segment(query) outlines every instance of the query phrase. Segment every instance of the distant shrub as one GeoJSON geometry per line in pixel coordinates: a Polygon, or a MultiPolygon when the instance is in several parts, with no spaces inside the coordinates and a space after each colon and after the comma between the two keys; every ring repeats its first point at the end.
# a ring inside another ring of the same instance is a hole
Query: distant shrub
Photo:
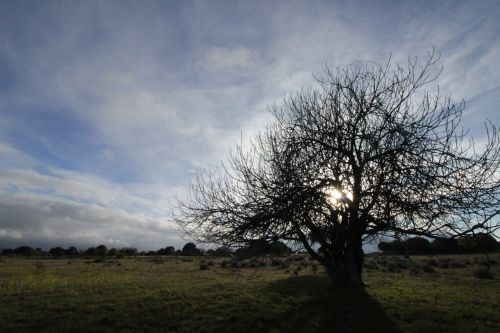
{"type": "Polygon", "coordinates": [[[435,238],[430,245],[430,246],[432,253],[437,254],[442,254],[459,253],[460,251],[460,247],[457,240],[456,239],[442,238],[435,238]]]}
{"type": "Polygon", "coordinates": [[[450,259],[448,258],[441,258],[440,260],[439,258],[438,264],[439,268],[450,268],[450,259]]]}
{"type": "Polygon", "coordinates": [[[105,261],[105,259],[103,258],[97,258],[92,262],[97,263],[104,263],[105,261]]]}
{"type": "Polygon", "coordinates": [[[401,271],[399,270],[394,262],[389,262],[386,266],[386,270],[387,272],[396,273],[401,271]]]}
{"type": "Polygon", "coordinates": [[[201,270],[208,270],[209,268],[209,267],[208,263],[202,262],[204,263],[200,263],[199,268],[201,270]]]}
{"type": "Polygon", "coordinates": [[[386,253],[404,253],[405,249],[402,242],[398,240],[393,240],[395,241],[387,242],[380,242],[378,245],[378,249],[383,252],[386,253]]]}
{"type": "Polygon", "coordinates": [[[368,261],[364,263],[364,268],[367,269],[377,270],[378,268],[377,264],[376,263],[371,261],[368,261]]]}
{"type": "Polygon", "coordinates": [[[182,254],[185,255],[190,256],[194,256],[201,255],[201,252],[194,243],[190,242],[188,243],[186,243],[182,249],[182,254]]]}
{"type": "Polygon", "coordinates": [[[416,267],[411,267],[409,271],[409,275],[415,276],[420,274],[420,272],[418,268],[416,267]]]}
{"type": "Polygon", "coordinates": [[[467,265],[463,262],[459,261],[452,261],[450,264],[451,267],[454,268],[465,268],[466,266],[467,265]]]}
{"type": "Polygon", "coordinates": [[[288,268],[290,266],[289,262],[285,261],[282,261],[281,266],[279,266],[283,269],[288,268]]]}
{"type": "Polygon", "coordinates": [[[493,266],[498,264],[495,260],[491,259],[489,261],[486,259],[479,259],[481,260],[477,260],[477,262],[479,265],[488,267],[489,266],[493,266]]]}
{"type": "Polygon", "coordinates": [[[422,266],[422,270],[426,273],[435,273],[435,269],[431,266],[427,264],[426,264],[422,266]]]}
{"type": "Polygon", "coordinates": [[[41,273],[45,271],[47,268],[45,264],[39,261],[38,261],[34,263],[35,268],[35,272],[37,273],[41,273]]]}
{"type": "Polygon", "coordinates": [[[157,264],[163,264],[164,262],[164,260],[162,258],[158,257],[157,258],[153,258],[151,261],[152,263],[157,264]]]}
{"type": "Polygon", "coordinates": [[[498,250],[498,244],[493,236],[488,234],[480,233],[479,234],[460,237],[458,240],[459,245],[464,251],[469,252],[492,252],[498,250]]]}
{"type": "Polygon", "coordinates": [[[427,239],[420,237],[414,237],[408,239],[404,242],[404,246],[410,254],[426,254],[430,252],[430,243],[427,239]]]}
{"type": "Polygon", "coordinates": [[[483,267],[480,267],[475,270],[474,270],[473,274],[476,278],[481,279],[494,279],[494,277],[493,273],[489,270],[483,267]]]}
{"type": "Polygon", "coordinates": [[[281,266],[283,262],[284,261],[278,258],[273,258],[271,261],[271,265],[274,266],[281,266]]]}
{"type": "Polygon", "coordinates": [[[409,268],[409,262],[404,260],[396,259],[393,263],[394,267],[398,270],[404,270],[408,268],[409,268]]]}
{"type": "Polygon", "coordinates": [[[389,262],[385,259],[379,259],[378,261],[377,259],[377,264],[381,266],[386,266],[388,263],[389,262]]]}
{"type": "Polygon", "coordinates": [[[439,263],[434,259],[429,259],[431,260],[427,260],[426,263],[428,265],[435,267],[439,266],[439,263]]]}

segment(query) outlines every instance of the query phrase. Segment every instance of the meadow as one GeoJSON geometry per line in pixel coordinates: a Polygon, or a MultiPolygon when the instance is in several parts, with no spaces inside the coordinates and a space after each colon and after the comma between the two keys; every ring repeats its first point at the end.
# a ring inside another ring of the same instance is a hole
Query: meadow
{"type": "Polygon", "coordinates": [[[118,259],[59,259],[0,257],[0,332],[495,332],[500,330],[500,254],[491,255],[492,264],[490,272],[484,270],[484,255],[463,255],[404,258],[400,256],[368,255],[366,260],[364,277],[367,287],[364,293],[334,289],[322,269],[305,255],[297,255],[286,258],[264,258],[231,263],[228,258],[184,257],[137,257],[118,259]]]}

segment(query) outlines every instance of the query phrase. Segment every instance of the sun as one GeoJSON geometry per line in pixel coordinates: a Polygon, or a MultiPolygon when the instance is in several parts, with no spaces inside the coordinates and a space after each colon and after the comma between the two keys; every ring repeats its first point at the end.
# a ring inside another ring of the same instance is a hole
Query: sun
{"type": "Polygon", "coordinates": [[[343,201],[343,199],[347,199],[352,200],[352,193],[350,192],[343,192],[336,188],[329,188],[324,191],[325,195],[326,194],[328,202],[332,205],[336,205],[343,201]]]}

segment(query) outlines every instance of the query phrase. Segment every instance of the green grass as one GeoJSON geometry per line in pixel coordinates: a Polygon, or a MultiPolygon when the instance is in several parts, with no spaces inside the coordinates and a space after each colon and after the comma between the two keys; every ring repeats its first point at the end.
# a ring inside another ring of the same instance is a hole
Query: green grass
{"type": "Polygon", "coordinates": [[[284,268],[271,266],[238,270],[221,267],[219,258],[208,270],[200,270],[200,258],[164,258],[160,261],[149,258],[110,260],[103,262],[79,259],[64,260],[4,258],[0,261],[0,332],[251,332],[500,332],[500,266],[491,266],[496,279],[479,279],[472,275],[478,263],[474,256],[450,256],[452,262],[467,263],[460,268],[440,268],[439,261],[434,273],[426,273],[420,268],[429,262],[430,258],[411,258],[411,265],[405,260],[406,267],[390,268],[394,258],[369,256],[364,280],[368,285],[365,293],[335,290],[321,269],[314,275],[311,261],[290,261],[290,267],[284,268]]]}

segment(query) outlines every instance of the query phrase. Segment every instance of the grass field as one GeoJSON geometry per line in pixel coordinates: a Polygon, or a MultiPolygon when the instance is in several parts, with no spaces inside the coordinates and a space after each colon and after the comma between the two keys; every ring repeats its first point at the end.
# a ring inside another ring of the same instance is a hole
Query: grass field
{"type": "MultiPolygon", "coordinates": [[[[322,270],[306,257],[294,257],[243,263],[244,268],[232,267],[229,263],[221,267],[226,259],[209,259],[188,257],[136,258],[104,261],[89,259],[29,259],[4,257],[0,259],[0,332],[266,332],[500,332],[500,267],[497,263],[490,268],[496,279],[479,279],[474,274],[484,258],[479,256],[417,257],[409,259],[371,255],[366,260],[365,282],[368,286],[365,293],[335,290],[322,270]]],[[[500,258],[497,254],[491,258],[498,263],[500,258]]]]}

